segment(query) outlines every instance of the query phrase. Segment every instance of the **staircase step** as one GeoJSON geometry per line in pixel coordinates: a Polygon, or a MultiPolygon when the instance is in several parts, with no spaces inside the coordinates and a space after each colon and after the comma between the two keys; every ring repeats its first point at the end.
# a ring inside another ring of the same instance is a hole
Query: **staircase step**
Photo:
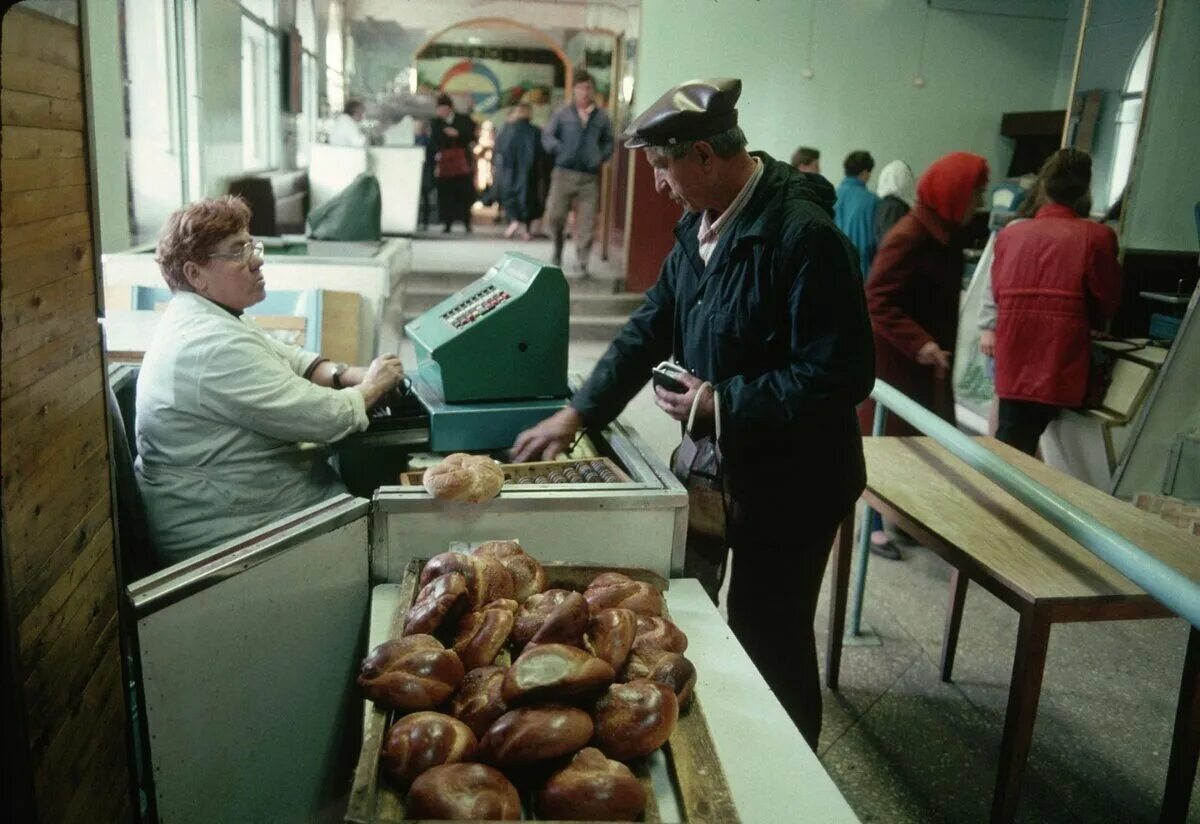
{"type": "MultiPolygon", "coordinates": [[[[622,315],[626,317],[642,303],[643,296],[639,294],[625,293],[612,294],[583,292],[572,292],[570,299],[570,314],[575,315],[622,315]]],[[[435,306],[454,292],[444,288],[419,286],[411,286],[404,291],[403,306],[406,313],[418,314],[435,306]]]]}

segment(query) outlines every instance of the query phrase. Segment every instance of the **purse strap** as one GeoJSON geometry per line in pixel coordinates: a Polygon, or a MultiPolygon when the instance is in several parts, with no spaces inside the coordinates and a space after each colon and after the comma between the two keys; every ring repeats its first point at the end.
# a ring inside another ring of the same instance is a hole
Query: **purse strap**
{"type": "Polygon", "coordinates": [[[711,390],[713,396],[714,414],[714,438],[716,443],[720,443],[721,427],[721,420],[719,394],[709,381],[704,381],[694,396],[685,430],[690,435],[693,429],[700,397],[705,388],[711,390]]]}

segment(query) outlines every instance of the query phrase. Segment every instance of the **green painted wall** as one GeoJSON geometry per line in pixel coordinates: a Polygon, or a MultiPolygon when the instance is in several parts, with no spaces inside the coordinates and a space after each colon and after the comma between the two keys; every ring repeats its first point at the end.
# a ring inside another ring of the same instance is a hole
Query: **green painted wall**
{"type": "Polygon", "coordinates": [[[868,149],[876,159],[876,171],[895,157],[906,160],[918,173],[939,155],[954,150],[975,151],[988,159],[994,180],[1005,173],[1012,148],[999,134],[1001,114],[1008,111],[1043,110],[1062,104],[1054,99],[1065,30],[1065,9],[1059,8],[1045,19],[931,9],[917,0],[643,0],[634,111],[641,111],[674,84],[699,76],[739,76],[744,82],[740,119],[753,147],[785,160],[800,143],[820,148],[824,174],[835,182],[841,178],[841,160],[851,149],[868,149]],[[924,54],[924,88],[914,87],[925,16],[929,15],[924,54]],[[811,63],[808,56],[810,9],[816,9],[811,63]],[[812,80],[801,77],[808,65],[815,71],[812,80]]]}

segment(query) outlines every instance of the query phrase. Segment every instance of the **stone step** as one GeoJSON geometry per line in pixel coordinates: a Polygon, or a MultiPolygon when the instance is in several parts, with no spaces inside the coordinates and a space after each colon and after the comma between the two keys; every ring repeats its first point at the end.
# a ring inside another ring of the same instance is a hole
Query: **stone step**
{"type": "MultiPolygon", "coordinates": [[[[643,296],[639,294],[621,293],[617,294],[595,293],[577,291],[570,295],[570,315],[622,315],[626,317],[642,303],[643,296]]],[[[418,314],[433,307],[454,293],[444,288],[429,286],[410,286],[404,290],[403,305],[405,313],[418,314]]]]}
{"type": "MultiPolygon", "coordinates": [[[[625,324],[628,319],[628,315],[572,315],[570,319],[570,326],[569,339],[573,341],[611,341],[625,324]]],[[[402,326],[413,320],[420,313],[406,312],[403,316],[402,326]]]]}
{"type": "MultiPolygon", "coordinates": [[[[484,275],[486,270],[466,272],[442,271],[434,272],[414,270],[403,277],[402,286],[405,290],[414,289],[441,289],[448,295],[474,282],[484,275]]],[[[602,294],[622,294],[624,283],[622,279],[593,276],[585,279],[577,278],[567,278],[571,293],[602,294]]]]}

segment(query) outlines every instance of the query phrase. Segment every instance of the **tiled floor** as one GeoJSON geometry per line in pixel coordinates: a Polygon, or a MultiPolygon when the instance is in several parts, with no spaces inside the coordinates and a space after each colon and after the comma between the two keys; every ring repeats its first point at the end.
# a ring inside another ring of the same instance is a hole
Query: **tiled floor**
{"type": "MultiPolygon", "coordinates": [[[[861,820],[889,824],[987,821],[1016,637],[1016,614],[978,586],[969,589],[952,685],[939,681],[938,660],[948,592],[949,567],[927,550],[913,547],[899,563],[872,557],[863,618],[881,643],[845,648],[840,693],[825,693],[824,726],[818,754],[861,820]]],[[[1018,818],[1022,822],[1157,822],[1187,632],[1184,621],[1057,625],[1052,632],[1039,711],[1018,818]]],[[[646,389],[627,407],[626,418],[665,458],[678,438],[678,426],[655,407],[646,389]]],[[[418,240],[414,252],[417,260],[439,259],[448,271],[462,271],[446,244],[462,244],[482,274],[504,244],[494,241],[418,240]]],[[[573,343],[570,368],[586,374],[604,350],[605,344],[573,343]]],[[[818,648],[824,650],[828,612],[826,585],[817,618],[818,648]]],[[[1190,820],[1200,822],[1200,787],[1194,792],[1190,820]]]]}

